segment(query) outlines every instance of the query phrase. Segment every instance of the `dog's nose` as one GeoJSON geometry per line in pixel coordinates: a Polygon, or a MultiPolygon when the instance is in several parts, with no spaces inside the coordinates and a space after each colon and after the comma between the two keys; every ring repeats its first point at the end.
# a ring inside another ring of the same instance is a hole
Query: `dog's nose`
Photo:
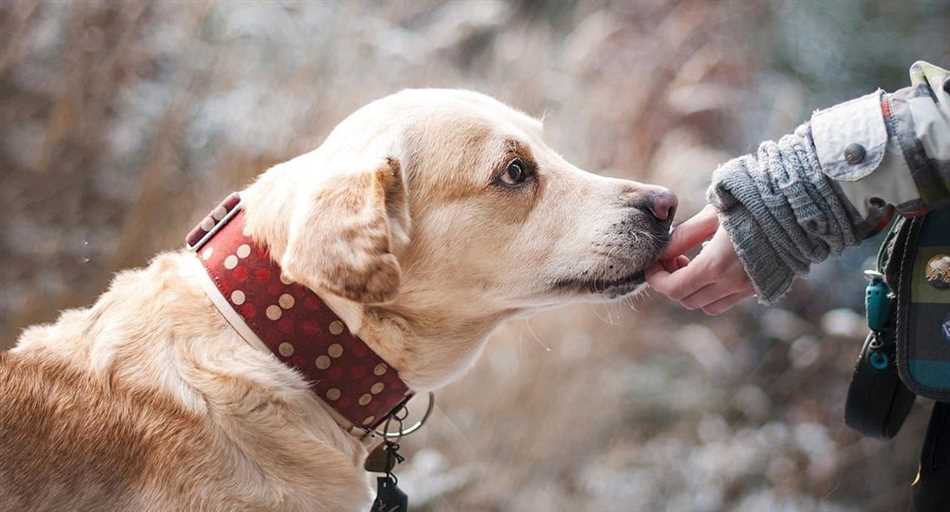
{"type": "Polygon", "coordinates": [[[624,196],[626,204],[644,213],[648,213],[661,223],[668,223],[672,221],[678,202],[676,196],[666,188],[657,186],[639,184],[636,188],[628,189],[624,196]]]}
{"type": "Polygon", "coordinates": [[[659,187],[653,190],[648,193],[645,206],[656,219],[662,222],[671,221],[674,216],[678,202],[677,198],[672,192],[665,188],[659,187]]]}

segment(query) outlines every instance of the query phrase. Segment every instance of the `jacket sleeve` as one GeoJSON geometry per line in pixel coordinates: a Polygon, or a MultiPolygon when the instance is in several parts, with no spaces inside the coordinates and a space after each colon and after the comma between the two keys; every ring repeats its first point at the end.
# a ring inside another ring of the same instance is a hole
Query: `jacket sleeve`
{"type": "Polygon", "coordinates": [[[912,85],[891,94],[879,91],[814,114],[811,120],[814,142],[822,171],[839,185],[845,198],[865,217],[882,204],[894,205],[903,215],[916,215],[931,209],[943,208],[950,200],[950,77],[947,71],[924,62],[917,62],[910,69],[912,85]]]}
{"type": "Polygon", "coordinates": [[[777,142],[763,142],[755,155],[747,155],[728,162],[715,171],[707,197],[720,211],[720,221],[728,233],[762,303],[774,303],[787,292],[796,275],[806,274],[811,265],[858,243],[881,228],[894,208],[904,215],[914,215],[950,204],[950,97],[947,71],[919,61],[911,67],[912,86],[888,95],[881,90],[814,114],[811,120],[777,142]]]}

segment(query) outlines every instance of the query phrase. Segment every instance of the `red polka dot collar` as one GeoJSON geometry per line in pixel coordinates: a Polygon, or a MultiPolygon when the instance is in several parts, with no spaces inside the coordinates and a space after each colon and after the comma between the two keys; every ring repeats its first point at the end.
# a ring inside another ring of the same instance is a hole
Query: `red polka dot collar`
{"type": "Polygon", "coordinates": [[[195,252],[207,271],[213,286],[207,283],[205,289],[212,301],[231,326],[250,344],[268,349],[277,359],[300,372],[315,393],[352,427],[371,429],[379,425],[413,394],[398,374],[361,339],[350,333],[343,321],[310,289],[285,279],[267,250],[250,239],[244,229],[244,216],[239,194],[235,193],[229,196],[186,236],[187,247],[195,252]]]}

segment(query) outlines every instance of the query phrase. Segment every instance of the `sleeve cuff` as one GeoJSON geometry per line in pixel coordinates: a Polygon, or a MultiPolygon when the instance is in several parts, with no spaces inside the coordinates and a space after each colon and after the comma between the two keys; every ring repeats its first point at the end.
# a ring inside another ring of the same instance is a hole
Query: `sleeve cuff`
{"type": "Polygon", "coordinates": [[[884,157],[888,137],[881,106],[881,98],[884,91],[878,90],[872,93],[815,113],[811,119],[811,131],[818,159],[821,165],[821,171],[834,180],[847,182],[860,180],[876,170],[884,157]]]}
{"type": "Polygon", "coordinates": [[[879,90],[873,93],[816,113],[812,117],[811,123],[813,140],[822,172],[836,182],[843,195],[863,220],[868,221],[881,214],[882,203],[894,205],[902,212],[912,211],[918,207],[920,194],[906,162],[892,122],[889,96],[879,90]]]}
{"type": "Polygon", "coordinates": [[[741,205],[725,211],[719,211],[720,225],[725,228],[736,251],[738,257],[751,281],[759,302],[768,305],[776,303],[788,292],[794,280],[795,274],[789,266],[784,263],[770,243],[767,237],[750,212],[741,205]]]}
{"type": "Polygon", "coordinates": [[[743,156],[719,168],[714,172],[711,186],[707,192],[707,200],[718,209],[720,225],[726,230],[738,257],[752,284],[759,302],[768,305],[774,304],[782,298],[790,288],[794,280],[795,272],[781,257],[771,243],[768,235],[756,219],[756,212],[760,215],[770,215],[767,208],[759,198],[759,193],[747,171],[743,156]],[[758,209],[754,213],[749,207],[758,209]]]}

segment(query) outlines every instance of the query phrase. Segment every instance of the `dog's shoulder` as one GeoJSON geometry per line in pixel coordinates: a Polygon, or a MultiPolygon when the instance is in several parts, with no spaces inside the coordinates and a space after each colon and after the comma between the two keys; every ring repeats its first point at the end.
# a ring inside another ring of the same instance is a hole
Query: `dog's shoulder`
{"type": "Polygon", "coordinates": [[[0,461],[0,502],[29,504],[42,510],[86,508],[78,504],[88,504],[90,510],[96,510],[95,503],[133,503],[173,472],[187,473],[200,460],[193,460],[210,442],[210,434],[197,416],[157,392],[127,386],[85,373],[65,362],[39,354],[0,353],[0,461]]]}

